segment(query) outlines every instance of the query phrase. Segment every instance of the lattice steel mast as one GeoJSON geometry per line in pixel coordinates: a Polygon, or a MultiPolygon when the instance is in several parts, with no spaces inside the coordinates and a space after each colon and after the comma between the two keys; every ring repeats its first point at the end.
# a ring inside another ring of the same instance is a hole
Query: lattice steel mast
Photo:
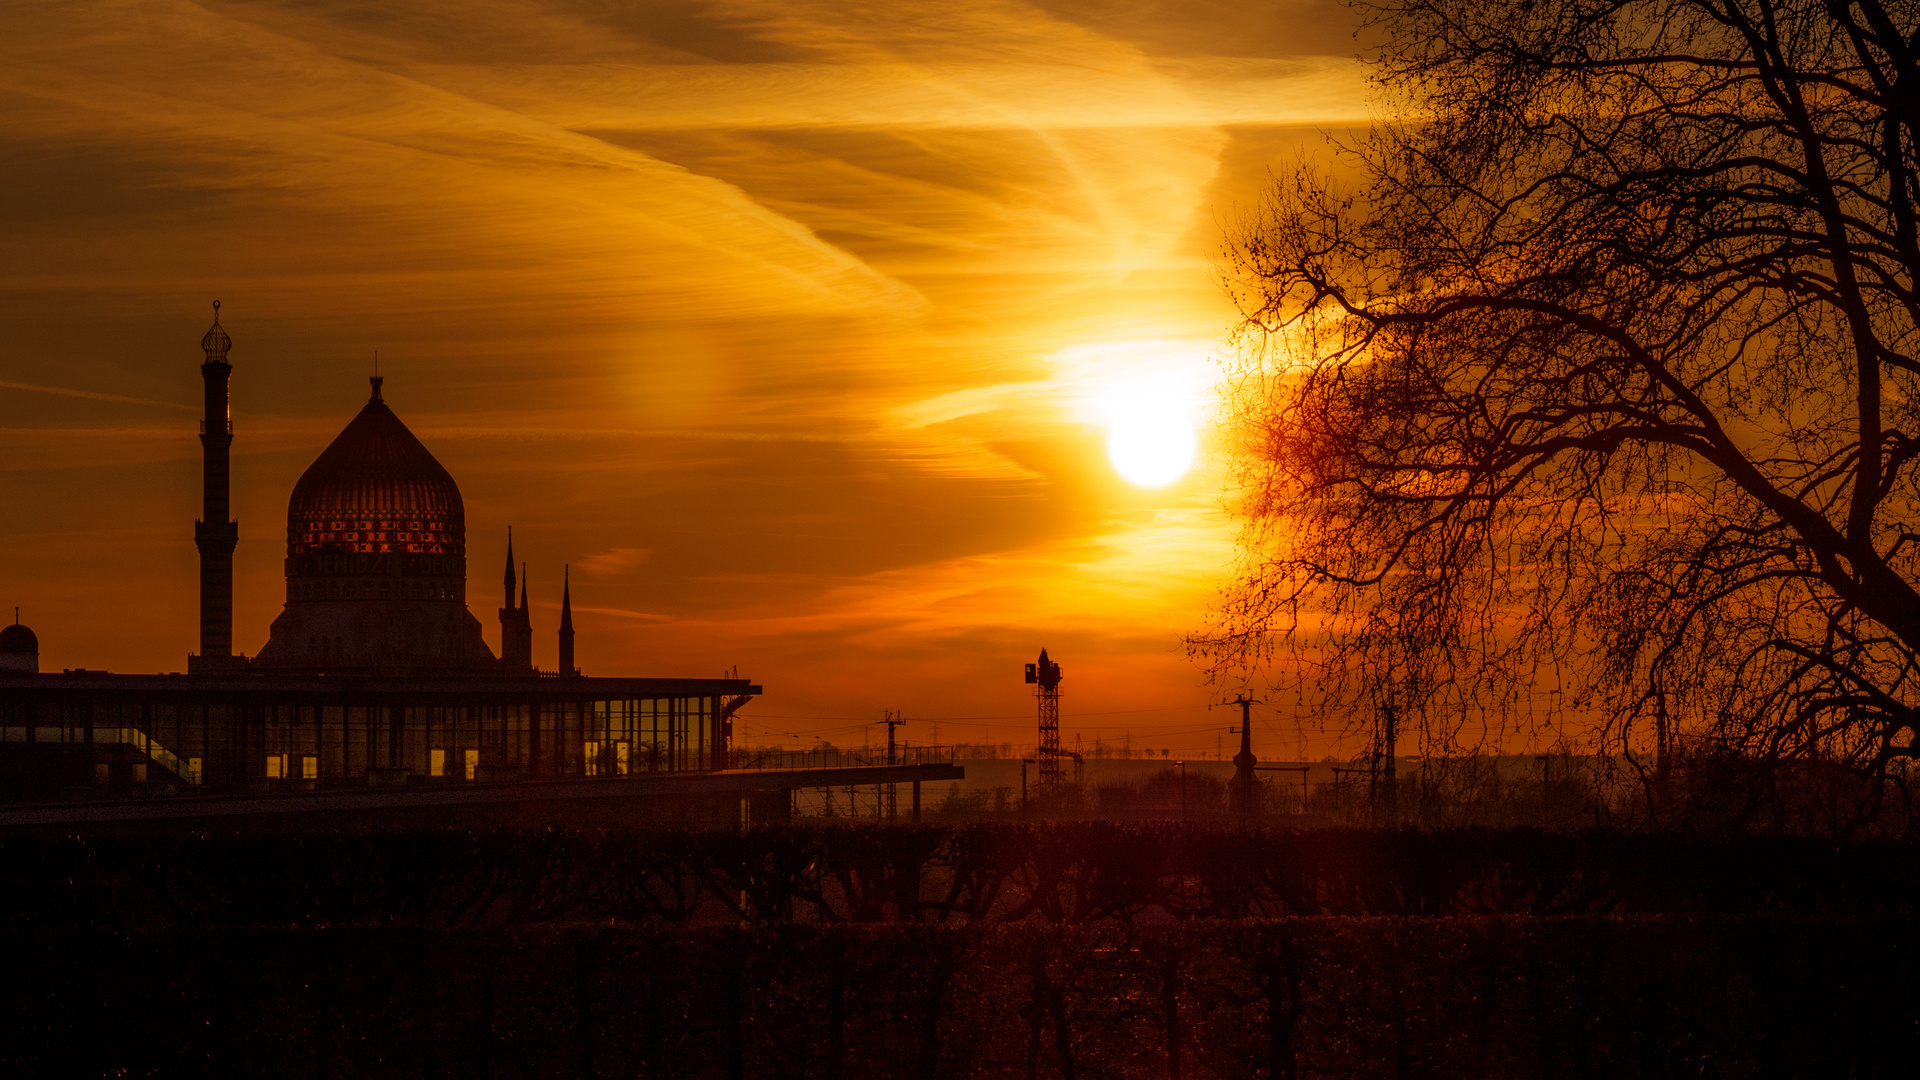
{"type": "Polygon", "coordinates": [[[1039,773],[1039,785],[1043,788],[1058,785],[1061,781],[1059,730],[1059,685],[1061,677],[1061,667],[1049,659],[1047,652],[1043,647],[1036,664],[1027,664],[1025,682],[1037,685],[1039,738],[1036,756],[1039,773]]]}

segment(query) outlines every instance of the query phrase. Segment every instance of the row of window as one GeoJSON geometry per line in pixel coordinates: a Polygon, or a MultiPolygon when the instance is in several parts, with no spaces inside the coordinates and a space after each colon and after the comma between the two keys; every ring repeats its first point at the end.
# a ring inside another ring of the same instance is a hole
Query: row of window
{"type": "MultiPolygon", "coordinates": [[[[478,771],[480,753],[478,749],[471,748],[456,752],[461,755],[457,763],[465,780],[476,780],[478,771]]],[[[444,749],[430,749],[429,754],[429,777],[443,777],[447,775],[448,751],[444,749]]]]}
{"type": "Polygon", "coordinates": [[[329,529],[334,531],[351,530],[426,530],[430,532],[448,532],[449,526],[445,521],[431,520],[389,520],[362,519],[358,520],[316,520],[305,523],[308,529],[329,529]]]}
{"type": "Polygon", "coordinates": [[[267,778],[276,779],[294,778],[295,773],[289,770],[298,769],[298,779],[319,779],[319,758],[314,755],[303,755],[295,756],[283,753],[267,755],[265,761],[267,778]]]}
{"type": "MultiPolygon", "coordinates": [[[[202,783],[204,776],[203,758],[193,757],[186,759],[177,776],[185,783],[195,785],[202,783]]],[[[98,784],[105,785],[111,782],[112,766],[108,763],[97,763],[94,767],[95,779],[98,784]]],[[[130,766],[131,779],[137,783],[146,782],[149,776],[147,763],[135,763],[130,766]]]]}
{"type": "Polygon", "coordinates": [[[300,540],[296,540],[290,543],[291,554],[307,554],[330,550],[366,553],[446,554],[457,550],[451,538],[447,537],[430,542],[346,542],[327,539],[331,534],[309,534],[300,540]]]}
{"type": "Polygon", "coordinates": [[[457,582],[440,579],[396,579],[383,577],[354,579],[288,579],[288,599],[294,601],[378,599],[461,600],[461,591],[457,582]]]}

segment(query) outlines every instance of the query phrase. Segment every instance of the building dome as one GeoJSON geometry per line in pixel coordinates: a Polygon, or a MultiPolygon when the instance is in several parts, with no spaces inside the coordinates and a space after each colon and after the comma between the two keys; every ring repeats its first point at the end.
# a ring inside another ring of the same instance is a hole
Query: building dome
{"type": "Polygon", "coordinates": [[[491,668],[497,663],[482,639],[480,626],[465,606],[466,569],[464,504],[455,480],[382,400],[380,378],[374,377],[371,399],[303,474],[289,498],[286,569],[287,600],[253,666],[266,669],[345,670],[379,668],[491,668]]]}
{"type": "Polygon", "coordinates": [[[371,400],[304,473],[293,490],[288,509],[288,559],[321,552],[400,553],[464,556],[464,504],[455,480],[382,400],[377,379],[371,400]]]}
{"type": "Polygon", "coordinates": [[[29,627],[16,623],[0,629],[0,653],[38,655],[39,647],[37,636],[29,627]]]}
{"type": "Polygon", "coordinates": [[[16,614],[16,623],[0,628],[0,671],[9,671],[33,673],[38,671],[39,642],[35,633],[29,628],[18,623],[16,614]]]}

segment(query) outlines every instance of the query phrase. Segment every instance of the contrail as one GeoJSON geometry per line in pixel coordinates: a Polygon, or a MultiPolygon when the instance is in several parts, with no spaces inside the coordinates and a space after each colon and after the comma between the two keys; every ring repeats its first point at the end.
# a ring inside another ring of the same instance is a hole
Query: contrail
{"type": "Polygon", "coordinates": [[[193,411],[195,407],[171,402],[58,387],[4,381],[0,381],[0,388],[19,390],[82,398],[193,411]]]}

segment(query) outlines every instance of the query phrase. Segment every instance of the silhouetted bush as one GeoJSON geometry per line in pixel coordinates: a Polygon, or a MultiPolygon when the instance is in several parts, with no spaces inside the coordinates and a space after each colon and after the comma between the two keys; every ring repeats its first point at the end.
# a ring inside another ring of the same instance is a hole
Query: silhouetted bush
{"type": "Polygon", "coordinates": [[[403,830],[0,839],[0,917],[12,923],[207,926],[650,924],[993,923],[1131,923],[1317,915],[1457,915],[1614,913],[1869,915],[1915,912],[1920,876],[1914,840],[1818,840],[1806,837],[1510,830],[1266,832],[1175,823],[929,827],[768,827],[743,830],[403,830]]]}
{"type": "Polygon", "coordinates": [[[1672,916],[1206,919],[1175,924],[606,927],[147,929],[104,927],[0,932],[11,975],[0,987],[0,1063],[11,1076],[375,1076],[1190,1077],[1909,1075],[1915,1050],[1916,966],[1907,919],[1672,916]]]}

